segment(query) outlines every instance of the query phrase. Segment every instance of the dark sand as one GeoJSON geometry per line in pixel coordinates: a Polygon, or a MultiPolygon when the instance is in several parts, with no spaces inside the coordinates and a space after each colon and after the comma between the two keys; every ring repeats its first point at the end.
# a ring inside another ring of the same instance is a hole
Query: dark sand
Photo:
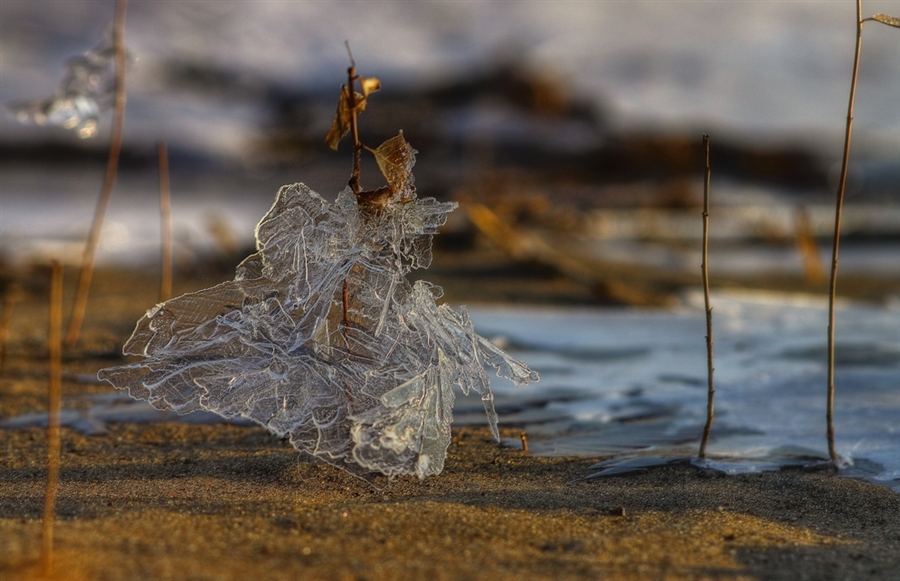
{"type": "MultiPolygon", "coordinates": [[[[687,466],[671,466],[642,474],[574,483],[596,459],[546,459],[491,442],[486,429],[456,429],[444,473],[426,480],[402,479],[380,490],[337,469],[307,459],[260,428],[168,423],[111,426],[108,435],[89,437],[63,428],[60,486],[55,536],[55,570],[59,579],[888,579],[900,579],[900,495],[885,488],[828,474],[795,471],[733,477],[712,477],[687,466]]],[[[47,472],[45,430],[0,431],[0,580],[35,579],[40,573],[41,521],[47,472]]],[[[64,361],[64,396],[109,391],[106,386],[77,382],[77,376],[117,363],[116,354],[138,318],[154,301],[154,278],[139,275],[99,273],[82,345],[64,361]]],[[[46,409],[46,290],[41,273],[27,279],[25,298],[13,311],[10,345],[0,387],[0,418],[46,409]]],[[[219,274],[184,282],[178,293],[226,278],[219,274]]]]}

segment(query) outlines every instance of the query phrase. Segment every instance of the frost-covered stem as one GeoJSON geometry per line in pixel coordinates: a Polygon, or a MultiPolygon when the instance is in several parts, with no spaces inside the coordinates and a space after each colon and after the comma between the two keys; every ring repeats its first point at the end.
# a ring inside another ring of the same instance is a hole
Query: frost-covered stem
{"type": "Polygon", "coordinates": [[[115,57],[115,102],[113,123],[108,160],[104,181],[96,207],[90,233],[83,252],[81,269],[75,301],[64,345],[71,350],[77,342],[85,313],[94,266],[94,262],[104,220],[115,183],[121,148],[126,96],[125,91],[125,70],[126,58],[124,44],[124,25],[127,0],[117,0],[113,34],[115,57]]]}
{"type": "Polygon", "coordinates": [[[706,340],[708,367],[708,390],[707,415],[698,454],[699,458],[705,458],[707,445],[714,418],[714,398],[715,394],[714,379],[713,332],[708,269],[709,212],[710,175],[711,176],[709,153],[710,149],[709,135],[703,134],[703,143],[705,150],[705,176],[703,210],[702,214],[703,222],[701,271],[703,284],[706,319],[706,340]]]}
{"type": "Polygon", "coordinates": [[[172,248],[170,191],[168,161],[167,149],[165,141],[159,141],[158,146],[158,161],[160,196],[161,244],[161,268],[160,291],[160,303],[170,299],[172,292],[172,248]]]}
{"type": "Polygon", "coordinates": [[[840,460],[835,447],[834,436],[833,413],[835,388],[834,380],[835,310],[839,244],[843,202],[845,191],[848,169],[853,120],[853,112],[857,82],[861,47],[863,23],[861,13],[861,0],[857,0],[857,16],[856,20],[857,28],[856,45],[846,123],[842,163],[837,193],[832,252],[832,259],[829,294],[827,363],[827,402],[826,413],[827,437],[829,456],[832,462],[836,463],[840,460]]]}
{"type": "Polygon", "coordinates": [[[58,261],[53,261],[51,275],[48,340],[49,362],[48,409],[48,427],[47,431],[48,447],[48,472],[42,522],[42,567],[44,577],[51,578],[53,563],[53,543],[55,514],[59,475],[60,435],[61,367],[62,290],[62,267],[58,261]]]}

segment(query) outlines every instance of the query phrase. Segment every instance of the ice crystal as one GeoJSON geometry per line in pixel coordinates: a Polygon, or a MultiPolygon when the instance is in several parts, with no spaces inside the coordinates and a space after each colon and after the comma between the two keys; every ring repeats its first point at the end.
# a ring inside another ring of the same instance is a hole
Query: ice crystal
{"type": "Polygon", "coordinates": [[[454,389],[480,394],[494,437],[499,433],[485,363],[518,385],[538,380],[537,374],[476,334],[466,310],[436,304],[442,289],[422,280],[412,284],[405,278],[411,269],[428,267],[431,260],[431,238],[457,204],[417,198],[410,183],[385,204],[367,205],[347,187],[332,204],[301,183],[283,187],[256,231],[257,251],[238,265],[235,280],[175,298],[151,309],[138,323],[123,351],[147,358],[142,361],[100,371],[100,377],[159,408],[187,412],[206,409],[227,418],[245,417],[290,440],[297,449],[363,477],[376,472],[392,478],[409,473],[423,477],[441,472],[450,438],[454,389]]]}
{"type": "Polygon", "coordinates": [[[82,55],[67,60],[64,76],[55,94],[47,98],[30,101],[8,104],[7,109],[14,114],[20,123],[31,123],[39,125],[55,125],[76,131],[81,138],[88,138],[96,135],[98,120],[101,112],[110,108],[114,99],[115,87],[115,52],[112,27],[102,41],[82,55]]]}

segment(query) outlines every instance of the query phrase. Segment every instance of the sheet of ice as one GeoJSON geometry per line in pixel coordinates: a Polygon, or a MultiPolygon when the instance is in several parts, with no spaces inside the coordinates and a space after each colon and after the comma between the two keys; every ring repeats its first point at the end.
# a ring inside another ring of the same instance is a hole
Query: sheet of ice
{"type": "MultiPolygon", "coordinates": [[[[501,422],[525,427],[531,451],[539,454],[629,457],[650,455],[666,461],[695,454],[705,417],[706,391],[705,326],[701,296],[690,295],[684,308],[668,311],[472,309],[472,317],[479,328],[531,362],[542,375],[541,389],[518,395],[502,384],[493,385],[501,422]]],[[[709,448],[711,467],[729,472],[752,471],[828,458],[825,436],[826,304],[817,299],[784,295],[719,293],[713,295],[716,371],[716,419],[709,448]]],[[[900,308],[843,304],[838,309],[835,423],[837,448],[843,460],[842,473],[881,482],[900,490],[900,308]]],[[[462,405],[461,415],[471,408],[462,405]]]]}
{"type": "MultiPolygon", "coordinates": [[[[175,411],[161,411],[145,401],[136,400],[121,392],[116,392],[64,398],[60,416],[60,425],[77,431],[86,435],[103,435],[108,433],[108,423],[150,423],[172,421],[203,424],[218,423],[225,421],[222,417],[210,412],[199,411],[181,417],[175,411]]],[[[37,412],[0,420],[0,428],[9,430],[33,427],[47,427],[49,415],[45,412],[37,412]]],[[[238,418],[227,421],[234,424],[249,425],[250,421],[238,418]]]]}
{"type": "Polygon", "coordinates": [[[228,418],[248,418],[308,453],[364,478],[377,471],[391,478],[408,473],[423,477],[441,472],[450,438],[454,387],[478,393],[495,436],[497,420],[485,364],[496,367],[499,375],[520,385],[537,380],[537,374],[477,335],[464,308],[458,311],[435,303],[441,289],[421,280],[411,285],[405,277],[411,269],[428,267],[431,260],[431,237],[456,204],[416,198],[412,187],[396,194],[401,198],[376,209],[360,204],[348,187],[331,204],[303,184],[282,187],[272,207],[256,228],[257,251],[238,266],[235,280],[169,300],[147,312],[124,347],[125,353],[145,357],[143,361],[100,371],[99,377],[156,407],[186,413],[204,409],[228,418]]]}
{"type": "MultiPolygon", "coordinates": [[[[472,320],[495,343],[528,360],[543,377],[539,388],[518,391],[508,381],[493,381],[492,389],[501,424],[525,428],[531,451],[536,454],[611,457],[594,468],[594,473],[613,474],[679,461],[690,461],[697,451],[705,415],[706,393],[705,325],[700,294],[688,296],[684,307],[663,311],[587,309],[479,307],[470,309],[472,320]]],[[[717,413],[705,467],[730,474],[812,465],[827,458],[825,435],[825,304],[822,300],[784,295],[713,293],[716,346],[717,413]]],[[[900,491],[900,307],[842,304],[838,311],[836,434],[838,451],[844,461],[840,474],[881,483],[900,491]]],[[[138,402],[100,401],[86,411],[72,412],[72,428],[87,430],[114,421],[160,421],[173,419],[160,411],[153,415],[138,402]]],[[[467,425],[483,423],[480,397],[464,397],[455,402],[454,423],[467,425]]],[[[0,423],[5,428],[39,424],[47,415],[35,414],[29,418],[11,418],[0,423]]],[[[387,397],[389,405],[419,388],[413,383],[387,397]]],[[[186,421],[211,421],[189,414],[186,421]]],[[[520,447],[517,439],[506,444],[520,447]]]]}

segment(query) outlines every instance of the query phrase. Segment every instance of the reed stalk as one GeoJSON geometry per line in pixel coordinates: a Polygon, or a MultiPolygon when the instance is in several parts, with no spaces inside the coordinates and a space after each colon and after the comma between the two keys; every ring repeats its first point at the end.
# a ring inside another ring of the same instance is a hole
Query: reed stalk
{"type": "Polygon", "coordinates": [[[7,290],[3,300],[3,306],[0,312],[0,376],[4,372],[7,357],[9,338],[9,331],[15,304],[20,298],[21,290],[17,283],[12,283],[7,290]]]}
{"type": "Polygon", "coordinates": [[[708,382],[707,415],[703,431],[698,456],[701,460],[706,457],[706,450],[708,441],[715,415],[714,406],[715,389],[714,384],[714,360],[712,314],[709,285],[708,262],[709,218],[710,180],[711,175],[710,162],[710,140],[709,135],[703,134],[703,144],[705,151],[705,165],[704,196],[702,218],[703,225],[702,242],[702,255],[701,268],[706,319],[706,338],[708,382]]]}
{"type": "Polygon", "coordinates": [[[157,145],[160,200],[161,244],[161,268],[159,301],[164,302],[171,298],[173,277],[172,268],[172,245],[170,187],[167,148],[165,141],[160,141],[157,145]]]}
{"type": "Polygon", "coordinates": [[[833,240],[829,293],[827,357],[827,393],[826,416],[828,450],[831,461],[837,464],[839,460],[835,445],[833,417],[835,386],[834,380],[835,346],[835,309],[841,221],[848,169],[853,122],[853,116],[862,38],[862,19],[861,0],[857,0],[856,17],[857,30],[855,52],[845,130],[842,163],[837,192],[833,240]]]}
{"type": "Polygon", "coordinates": [[[113,122],[108,159],[104,180],[95,210],[91,228],[83,253],[79,281],[72,313],[65,340],[66,349],[72,349],[77,343],[85,314],[94,267],[95,258],[103,225],[116,180],[121,148],[126,98],[125,91],[125,77],[126,57],[124,43],[124,26],[127,0],[117,0],[113,32],[115,57],[115,98],[113,122]]]}
{"type": "Polygon", "coordinates": [[[868,18],[862,19],[862,1],[856,0],[856,42],[845,131],[841,170],[838,185],[832,251],[832,260],[829,293],[827,364],[827,404],[826,413],[827,437],[830,460],[836,465],[840,460],[835,448],[833,418],[835,385],[834,381],[835,345],[835,310],[839,246],[842,210],[848,172],[853,120],[853,112],[858,78],[863,26],[866,21],[875,21],[900,29],[900,18],[883,14],[877,14],[868,18]]]}
{"type": "Polygon", "coordinates": [[[48,443],[48,472],[42,523],[42,570],[45,578],[51,577],[53,568],[53,542],[56,505],[59,483],[60,441],[61,362],[62,308],[62,296],[63,280],[62,267],[58,261],[53,261],[51,272],[48,341],[49,362],[48,417],[47,439],[48,443]]]}

